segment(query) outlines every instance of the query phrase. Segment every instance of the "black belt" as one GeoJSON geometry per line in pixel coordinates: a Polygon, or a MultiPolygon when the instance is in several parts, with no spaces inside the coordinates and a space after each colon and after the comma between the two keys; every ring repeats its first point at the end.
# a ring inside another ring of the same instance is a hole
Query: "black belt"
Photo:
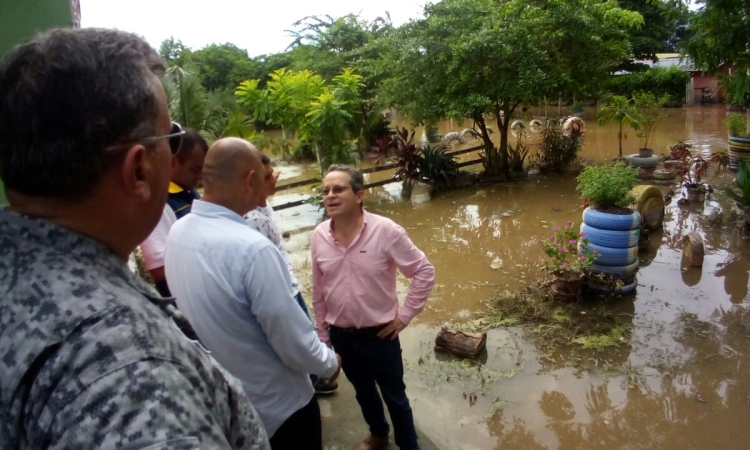
{"type": "Polygon", "coordinates": [[[382,324],[377,326],[358,328],[354,327],[350,327],[344,328],[331,325],[330,328],[335,329],[347,334],[354,335],[375,335],[387,326],[387,324],[382,324]]]}

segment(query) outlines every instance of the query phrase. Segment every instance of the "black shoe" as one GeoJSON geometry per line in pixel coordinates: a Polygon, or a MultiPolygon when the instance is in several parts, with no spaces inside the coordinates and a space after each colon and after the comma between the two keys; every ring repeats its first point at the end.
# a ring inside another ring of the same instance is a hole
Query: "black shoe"
{"type": "Polygon", "coordinates": [[[314,385],[315,393],[317,394],[324,395],[328,395],[332,394],[336,391],[338,387],[338,383],[336,382],[329,383],[328,379],[322,378],[314,385]]]}

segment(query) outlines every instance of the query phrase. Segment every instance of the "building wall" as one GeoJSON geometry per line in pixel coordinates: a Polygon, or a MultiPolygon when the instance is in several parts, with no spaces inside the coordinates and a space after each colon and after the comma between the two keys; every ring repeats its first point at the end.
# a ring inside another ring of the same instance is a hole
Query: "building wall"
{"type": "MultiPolygon", "coordinates": [[[[54,28],[65,27],[80,27],[80,9],[78,0],[0,0],[0,57],[4,57],[12,48],[28,39],[36,33],[54,28]]],[[[0,204],[6,203],[2,182],[0,180],[0,204]]]]}

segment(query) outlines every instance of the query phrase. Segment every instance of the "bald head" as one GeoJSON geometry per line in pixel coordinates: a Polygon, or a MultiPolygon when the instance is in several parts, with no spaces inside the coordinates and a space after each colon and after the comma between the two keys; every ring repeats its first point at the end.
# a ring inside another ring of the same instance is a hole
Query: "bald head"
{"type": "Polygon", "coordinates": [[[215,142],[207,152],[203,170],[203,178],[205,189],[204,200],[224,206],[242,215],[256,208],[263,188],[263,167],[260,152],[251,144],[243,139],[235,138],[223,138],[215,142]]]}

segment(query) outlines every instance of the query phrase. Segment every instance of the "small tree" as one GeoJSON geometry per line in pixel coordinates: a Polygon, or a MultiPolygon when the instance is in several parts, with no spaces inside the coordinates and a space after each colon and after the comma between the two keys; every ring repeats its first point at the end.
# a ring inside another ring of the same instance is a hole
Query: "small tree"
{"type": "Polygon", "coordinates": [[[608,98],[607,104],[598,112],[598,122],[600,127],[610,122],[617,122],[619,126],[618,137],[618,153],[619,157],[623,157],[622,144],[623,139],[627,140],[627,132],[623,130],[623,125],[628,125],[636,131],[641,127],[636,118],[636,112],[633,101],[623,96],[615,95],[608,98]]]}
{"type": "Polygon", "coordinates": [[[657,97],[651,93],[640,92],[633,95],[635,110],[635,118],[639,125],[637,135],[641,138],[642,148],[650,148],[651,141],[657,125],[665,116],[663,109],[665,104],[669,101],[669,97],[666,93],[660,97],[657,97]]]}

